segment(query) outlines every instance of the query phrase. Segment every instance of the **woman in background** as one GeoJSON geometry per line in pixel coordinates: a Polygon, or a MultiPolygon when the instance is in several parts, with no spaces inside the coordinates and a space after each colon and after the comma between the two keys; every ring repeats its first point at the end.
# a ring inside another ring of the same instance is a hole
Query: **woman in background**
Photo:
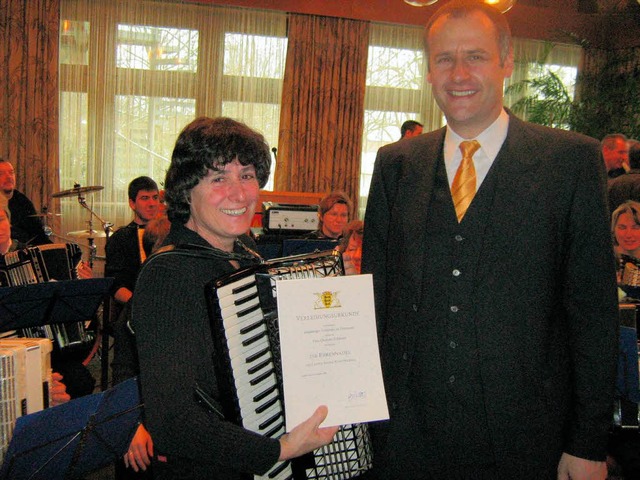
{"type": "Polygon", "coordinates": [[[352,206],[351,200],[343,192],[332,192],[323,198],[320,202],[318,208],[318,229],[306,235],[305,238],[312,239],[340,239],[342,235],[343,230],[349,221],[349,217],[352,206]]]}
{"type": "Polygon", "coordinates": [[[620,205],[612,214],[612,232],[614,239],[614,246],[616,255],[619,260],[618,283],[622,286],[640,287],[640,203],[629,200],[620,205]]]}
{"type": "Polygon", "coordinates": [[[360,274],[361,270],[362,245],[364,229],[364,222],[361,220],[354,220],[345,227],[339,248],[342,253],[343,251],[343,261],[346,275],[360,274]]]}

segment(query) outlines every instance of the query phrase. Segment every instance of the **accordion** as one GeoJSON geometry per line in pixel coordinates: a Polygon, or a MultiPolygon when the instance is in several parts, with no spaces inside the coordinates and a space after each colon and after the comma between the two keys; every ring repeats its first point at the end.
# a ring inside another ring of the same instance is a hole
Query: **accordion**
{"type": "MultiPolygon", "coordinates": [[[[211,282],[207,287],[207,299],[209,303],[213,339],[216,353],[215,366],[222,398],[225,418],[247,429],[275,439],[285,433],[284,409],[275,281],[279,279],[310,278],[344,275],[340,253],[329,251],[277,259],[258,265],[245,268],[211,282]]],[[[323,479],[332,480],[354,478],[370,469],[372,464],[372,452],[368,426],[364,424],[342,425],[331,443],[297,459],[276,463],[262,479],[323,479]]]]}
{"type": "Polygon", "coordinates": [[[77,278],[77,267],[82,255],[79,245],[72,243],[66,244],[49,244],[29,247],[0,256],[0,286],[15,286],[40,283],[55,280],[71,280],[77,278]]]}

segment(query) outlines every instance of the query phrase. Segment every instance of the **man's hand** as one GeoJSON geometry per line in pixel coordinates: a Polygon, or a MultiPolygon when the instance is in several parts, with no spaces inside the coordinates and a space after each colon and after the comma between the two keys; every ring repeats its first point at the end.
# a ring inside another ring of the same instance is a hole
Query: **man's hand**
{"type": "Polygon", "coordinates": [[[605,480],[607,476],[607,469],[606,462],[593,461],[573,456],[567,453],[563,453],[558,466],[558,480],[605,480]]]}

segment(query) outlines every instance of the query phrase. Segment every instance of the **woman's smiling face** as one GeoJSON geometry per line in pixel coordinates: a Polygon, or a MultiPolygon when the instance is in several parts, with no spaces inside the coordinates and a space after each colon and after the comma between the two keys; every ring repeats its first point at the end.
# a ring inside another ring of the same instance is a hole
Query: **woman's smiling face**
{"type": "Polygon", "coordinates": [[[250,165],[243,166],[237,159],[217,170],[210,170],[190,192],[190,217],[186,224],[188,228],[195,231],[213,246],[226,251],[232,251],[236,237],[247,232],[252,221],[259,194],[259,186],[254,166],[250,165]]]}
{"type": "Polygon", "coordinates": [[[634,256],[636,252],[640,249],[640,226],[629,213],[622,213],[617,220],[614,231],[615,237],[618,244],[623,253],[634,256]]]}

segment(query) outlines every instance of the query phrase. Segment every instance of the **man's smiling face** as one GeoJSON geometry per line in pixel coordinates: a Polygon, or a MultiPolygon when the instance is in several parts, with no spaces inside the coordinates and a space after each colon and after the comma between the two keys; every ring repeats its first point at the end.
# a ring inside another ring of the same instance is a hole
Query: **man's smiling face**
{"type": "Polygon", "coordinates": [[[501,61],[497,32],[496,28],[484,13],[476,11],[460,18],[444,16],[435,21],[428,34],[427,39],[429,50],[429,67],[428,80],[432,84],[434,97],[447,118],[447,122],[456,133],[466,138],[473,138],[483,131],[497,119],[503,107],[503,83],[505,78],[510,76],[513,70],[513,57],[510,53],[505,60],[501,61]]]}

